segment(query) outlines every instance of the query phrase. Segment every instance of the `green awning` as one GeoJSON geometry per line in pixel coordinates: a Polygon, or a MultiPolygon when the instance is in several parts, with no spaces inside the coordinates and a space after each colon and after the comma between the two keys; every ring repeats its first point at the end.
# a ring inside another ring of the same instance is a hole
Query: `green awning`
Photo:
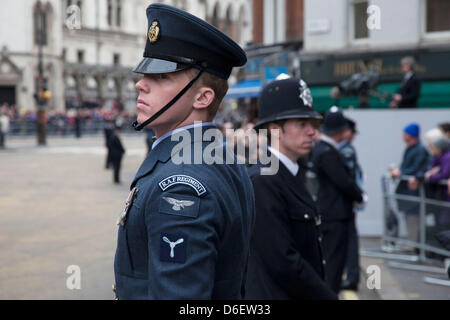
{"type": "MultiPolygon", "coordinates": [[[[450,81],[430,81],[422,83],[421,94],[418,104],[418,108],[450,108],[450,81]]],[[[319,86],[310,88],[313,98],[315,109],[319,111],[326,111],[333,105],[337,105],[345,109],[351,106],[356,107],[359,103],[357,97],[346,97],[336,100],[331,97],[331,90],[334,86],[319,86]]],[[[384,109],[389,108],[390,99],[389,98],[385,101],[371,96],[369,104],[372,109],[384,109]]],[[[378,91],[381,93],[395,93],[399,87],[400,83],[388,83],[378,85],[378,91]]]]}

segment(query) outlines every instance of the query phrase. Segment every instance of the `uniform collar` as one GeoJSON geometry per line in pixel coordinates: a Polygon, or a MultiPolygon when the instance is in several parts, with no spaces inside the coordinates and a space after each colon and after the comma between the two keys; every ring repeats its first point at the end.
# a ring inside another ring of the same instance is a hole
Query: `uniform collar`
{"type": "Polygon", "coordinates": [[[176,133],[184,130],[189,131],[190,135],[192,138],[191,145],[199,141],[202,141],[204,131],[211,128],[217,128],[217,126],[209,121],[205,123],[198,123],[178,128],[169,132],[165,137],[161,136],[159,141],[156,146],[152,146],[152,149],[140,167],[131,185],[130,190],[134,187],[139,179],[148,174],[154,169],[155,165],[159,162],[165,163],[175,154],[177,154],[183,146],[179,140],[173,141],[167,138],[168,137],[176,133]],[[195,130],[201,130],[201,134],[197,135],[195,134],[195,130]]]}
{"type": "Polygon", "coordinates": [[[409,72],[405,74],[404,79],[404,81],[408,81],[412,76],[413,75],[413,71],[409,71],[409,72]]]}
{"type": "Polygon", "coordinates": [[[213,122],[199,122],[201,123],[196,123],[192,124],[177,128],[166,133],[154,141],[153,145],[152,146],[152,150],[163,140],[168,137],[174,134],[183,130],[187,130],[195,127],[202,126],[209,126],[214,125],[213,122]]]}
{"type": "Polygon", "coordinates": [[[347,146],[348,145],[350,145],[350,141],[346,140],[341,141],[343,142],[338,143],[338,149],[340,150],[347,146]]]}
{"type": "Polygon", "coordinates": [[[331,145],[337,150],[339,149],[339,147],[338,143],[333,140],[333,139],[328,136],[324,134],[321,135],[321,140],[331,145]]]}
{"type": "Polygon", "coordinates": [[[296,176],[299,170],[299,166],[298,164],[294,162],[285,155],[279,151],[269,146],[268,145],[268,150],[278,158],[289,171],[293,176],[296,176]]]}

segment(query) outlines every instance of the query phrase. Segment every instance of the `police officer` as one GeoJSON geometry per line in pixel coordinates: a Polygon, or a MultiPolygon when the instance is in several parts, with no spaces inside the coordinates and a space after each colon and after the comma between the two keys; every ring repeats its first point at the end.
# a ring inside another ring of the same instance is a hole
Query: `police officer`
{"type": "Polygon", "coordinates": [[[313,145],[313,137],[320,121],[321,117],[312,107],[312,98],[305,82],[301,80],[291,78],[274,81],[263,89],[259,102],[259,121],[254,128],[261,129],[269,129],[269,150],[272,161],[279,161],[278,166],[257,164],[251,167],[249,171],[254,188],[256,204],[256,218],[254,232],[252,236],[247,283],[247,299],[338,299],[324,281],[324,269],[319,230],[320,220],[315,204],[305,186],[304,175],[300,172],[297,162],[301,156],[307,156],[313,145]],[[264,173],[263,168],[268,169],[279,167],[270,174],[264,173]],[[273,129],[279,129],[278,142],[274,134],[273,129]]]}
{"type": "Polygon", "coordinates": [[[254,217],[254,199],[252,186],[244,166],[214,161],[208,165],[203,156],[213,149],[217,156],[224,146],[223,140],[217,142],[214,149],[204,136],[217,137],[220,132],[211,122],[228,87],[227,80],[233,67],[246,64],[246,55],[238,45],[220,31],[198,18],[181,10],[162,4],[151,4],[146,10],[149,26],[144,58],[134,71],[144,76],[135,86],[139,91],[137,107],[138,117],[133,127],[138,130],[148,126],[154,130],[156,138],[151,151],[142,164],[132,182],[125,209],[119,217],[118,243],[115,258],[115,289],[118,299],[238,299],[242,297],[249,250],[250,235],[254,217]]]}
{"type": "Polygon", "coordinates": [[[326,262],[326,271],[327,281],[336,294],[340,291],[343,272],[346,262],[349,230],[353,216],[353,202],[362,203],[362,190],[358,187],[338,149],[340,143],[344,141],[345,131],[348,127],[348,123],[342,113],[336,108],[332,108],[325,116],[324,122],[321,129],[322,133],[320,139],[314,147],[312,151],[311,158],[319,185],[317,197],[317,203],[319,211],[323,218],[322,233],[323,231],[323,245],[326,262]]]}
{"type": "Polygon", "coordinates": [[[104,129],[105,145],[107,149],[107,153],[105,165],[105,169],[109,169],[112,163],[111,160],[111,150],[109,146],[110,146],[110,140],[112,136],[114,133],[114,123],[113,125],[112,121],[106,120],[105,123],[104,129]]]}
{"type": "MultiPolygon", "coordinates": [[[[354,214],[350,224],[348,238],[348,249],[345,270],[345,280],[342,281],[341,289],[358,290],[359,276],[360,271],[359,266],[359,248],[358,233],[356,225],[356,213],[362,209],[362,207],[354,206],[354,214]]],[[[357,133],[356,122],[349,118],[345,118],[348,124],[348,128],[346,131],[346,135],[343,142],[339,144],[339,151],[350,171],[350,175],[360,189],[362,189],[362,169],[358,162],[356,150],[352,143],[357,133]]]]}

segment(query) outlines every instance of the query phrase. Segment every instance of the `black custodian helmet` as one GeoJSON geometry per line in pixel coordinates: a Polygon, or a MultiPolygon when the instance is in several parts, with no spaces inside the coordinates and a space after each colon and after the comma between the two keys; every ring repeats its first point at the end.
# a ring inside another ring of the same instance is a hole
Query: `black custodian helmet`
{"type": "Polygon", "coordinates": [[[272,82],[265,86],[259,99],[258,116],[259,122],[255,125],[255,129],[261,128],[264,125],[279,120],[300,118],[309,119],[322,119],[322,116],[313,109],[313,103],[311,94],[306,82],[300,79],[288,78],[289,79],[277,80],[272,82]]]}

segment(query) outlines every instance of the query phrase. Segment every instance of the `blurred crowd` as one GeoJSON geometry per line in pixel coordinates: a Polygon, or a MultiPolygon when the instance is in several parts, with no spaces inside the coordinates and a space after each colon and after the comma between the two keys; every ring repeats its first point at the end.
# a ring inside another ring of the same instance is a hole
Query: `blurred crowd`
{"type": "Polygon", "coordinates": [[[440,234],[450,229],[450,208],[435,202],[425,201],[424,206],[426,221],[421,221],[420,210],[421,203],[413,199],[423,198],[445,202],[450,202],[450,122],[442,123],[425,133],[425,142],[420,141],[420,126],[416,123],[409,123],[403,130],[403,139],[406,147],[404,151],[400,167],[391,165],[388,170],[395,183],[395,194],[402,196],[411,196],[416,198],[397,198],[397,202],[391,203],[387,223],[388,233],[395,237],[405,238],[414,242],[420,242],[420,226],[425,224],[426,232],[426,244],[439,246],[437,240],[440,234]]]}
{"type": "MultiPolygon", "coordinates": [[[[85,133],[101,133],[105,122],[113,119],[120,124],[132,123],[137,115],[121,108],[106,109],[105,107],[79,107],[77,108],[70,108],[66,110],[47,110],[46,114],[47,122],[47,133],[51,135],[68,135],[78,131],[85,133]]],[[[4,123],[8,123],[7,127],[3,131],[12,135],[32,135],[36,133],[37,110],[26,110],[23,108],[19,108],[15,105],[10,105],[7,103],[3,103],[0,108],[0,113],[4,123]]]]}

